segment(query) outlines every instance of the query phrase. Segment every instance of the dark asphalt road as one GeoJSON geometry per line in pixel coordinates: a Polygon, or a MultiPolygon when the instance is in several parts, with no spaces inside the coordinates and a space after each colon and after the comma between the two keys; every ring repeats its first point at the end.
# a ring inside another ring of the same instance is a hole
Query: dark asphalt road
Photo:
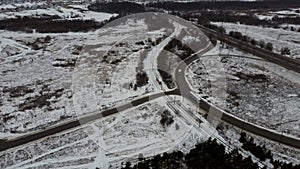
{"type": "MultiPolygon", "coordinates": [[[[196,104],[199,104],[200,107],[206,111],[214,113],[220,115],[221,113],[221,120],[232,125],[250,133],[257,135],[276,142],[295,148],[300,149],[300,138],[295,137],[276,132],[277,131],[267,129],[251,123],[247,122],[244,120],[236,117],[227,112],[220,110],[213,105],[200,98],[202,102],[200,106],[200,100],[199,100],[193,96],[190,92],[191,90],[186,80],[184,72],[185,72],[187,65],[188,65],[195,60],[200,59],[199,55],[194,55],[181,62],[176,69],[175,76],[175,80],[176,80],[182,95],[183,96],[196,104]]],[[[273,59],[273,56],[268,57],[261,57],[267,60],[280,66],[285,67],[290,70],[298,70],[295,72],[300,72],[300,62],[294,61],[290,62],[289,57],[286,62],[284,59],[288,58],[283,56],[283,57],[279,63],[277,59],[273,59]]],[[[257,51],[251,54],[256,55],[257,51]]],[[[247,52],[251,53],[251,50],[247,52]]],[[[262,54],[265,56],[266,54],[262,54]]]]}
{"type": "Polygon", "coordinates": [[[259,57],[276,64],[285,68],[289,70],[296,71],[294,72],[300,73],[300,61],[275,53],[272,52],[247,43],[240,40],[235,39],[225,34],[220,33],[213,30],[211,30],[202,26],[199,26],[202,31],[208,36],[211,36],[232,46],[244,51],[252,54],[259,57]]]}
{"type": "Polygon", "coordinates": [[[30,142],[35,141],[40,139],[57,133],[80,126],[84,124],[89,123],[107,116],[115,114],[121,111],[126,110],[135,106],[137,106],[147,102],[166,95],[178,95],[179,93],[177,89],[174,89],[174,90],[166,92],[158,93],[143,97],[137,99],[130,102],[131,103],[125,104],[120,106],[105,110],[101,112],[87,116],[79,118],[63,124],[55,126],[55,127],[36,132],[36,133],[21,137],[19,137],[13,140],[6,141],[4,140],[0,141],[0,151],[2,151],[22,145],[30,142]]]}
{"type": "MultiPolygon", "coordinates": [[[[212,46],[210,47],[200,53],[200,54],[192,56],[180,63],[176,69],[175,76],[178,87],[178,89],[168,92],[155,94],[137,99],[128,104],[106,110],[93,115],[87,116],[47,129],[25,136],[17,138],[13,140],[5,141],[4,140],[0,141],[0,151],[2,151],[22,145],[45,137],[70,129],[74,128],[87,123],[100,119],[100,118],[115,114],[123,110],[125,110],[134,106],[140,105],[154,99],[161,97],[165,95],[181,95],[184,97],[197,104],[199,104],[199,100],[196,100],[190,92],[191,90],[185,78],[184,71],[187,65],[193,61],[199,58],[198,56],[208,51],[212,46]]],[[[226,122],[242,129],[249,132],[263,137],[286,145],[300,149],[300,141],[299,139],[279,134],[273,131],[268,130],[247,122],[225,113],[223,113],[222,120],[226,122]]],[[[253,45],[246,51],[258,56],[262,56],[262,58],[296,72],[300,73],[300,65],[298,62],[292,61],[286,57],[275,57],[276,55],[266,51],[259,50],[253,49],[253,45]]],[[[244,49],[246,44],[242,44],[231,39],[224,39],[235,46],[244,49]]],[[[214,109],[214,105],[209,105],[207,111],[210,109],[214,109]]],[[[216,34],[214,36],[218,37],[220,35],[216,34]]],[[[210,34],[214,34],[214,32],[209,32],[210,34]]],[[[204,32],[209,33],[205,29],[204,32]]]]}

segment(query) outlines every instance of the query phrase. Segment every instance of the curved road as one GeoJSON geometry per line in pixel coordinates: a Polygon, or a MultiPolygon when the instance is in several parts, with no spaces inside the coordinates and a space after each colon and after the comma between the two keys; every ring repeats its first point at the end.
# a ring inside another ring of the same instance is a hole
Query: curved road
{"type": "Polygon", "coordinates": [[[179,85],[179,89],[182,95],[183,96],[191,101],[195,104],[198,105],[204,110],[221,116],[221,120],[232,125],[251,133],[268,139],[273,141],[287,145],[295,148],[300,149],[300,138],[298,138],[288,135],[283,134],[274,130],[271,130],[252,123],[250,123],[218,108],[210,103],[209,103],[202,98],[199,98],[195,97],[195,95],[191,93],[193,91],[190,87],[189,83],[187,81],[184,73],[182,72],[185,72],[187,66],[194,61],[200,58],[198,55],[193,55],[180,63],[176,69],[175,75],[175,79],[179,85]]]}
{"type": "MultiPolygon", "coordinates": [[[[167,95],[179,95],[190,100],[194,103],[200,105],[204,110],[208,111],[212,109],[222,114],[221,120],[240,128],[251,133],[258,135],[277,142],[293,147],[300,149],[300,142],[299,138],[296,138],[278,133],[278,132],[261,127],[251,123],[247,122],[219,109],[200,98],[196,98],[191,92],[192,90],[189,86],[184,74],[187,65],[188,65],[195,60],[200,58],[197,56],[203,54],[209,50],[214,46],[211,45],[196,55],[191,56],[180,63],[176,69],[175,76],[177,83],[177,87],[176,89],[165,92],[158,93],[142,97],[134,100],[129,103],[120,106],[105,110],[99,113],[98,111],[93,114],[87,116],[81,117],[77,119],[57,125],[53,127],[42,131],[38,131],[29,135],[27,135],[10,140],[4,140],[0,141],[0,151],[2,151],[22,145],[57,133],[73,128],[77,127],[83,124],[91,122],[103,117],[111,115],[135,106],[140,105],[154,99],[167,95]],[[201,106],[201,100],[204,105],[205,106],[201,106]]],[[[291,66],[294,68],[299,66],[291,66]]],[[[275,63],[278,63],[276,59],[275,63]]],[[[281,60],[281,62],[285,60],[281,60]]]]}

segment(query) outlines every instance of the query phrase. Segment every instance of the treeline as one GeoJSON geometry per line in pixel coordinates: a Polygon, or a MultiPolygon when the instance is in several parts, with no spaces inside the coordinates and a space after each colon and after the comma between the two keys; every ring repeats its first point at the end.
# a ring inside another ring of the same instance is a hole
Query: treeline
{"type": "Polygon", "coordinates": [[[244,35],[240,32],[234,31],[230,31],[229,34],[229,36],[247,43],[251,43],[249,44],[257,46],[255,45],[257,45],[261,48],[263,48],[267,50],[272,51],[273,49],[273,44],[271,42],[267,42],[267,43],[264,41],[263,40],[257,41],[254,39],[246,35],[244,35]]]}
{"type": "MultiPolygon", "coordinates": [[[[283,24],[283,22],[300,23],[300,18],[287,18],[289,19],[285,20],[282,18],[274,17],[274,22],[272,19],[271,21],[259,20],[255,15],[247,14],[249,15],[240,16],[236,16],[229,12],[219,11],[221,12],[202,11],[201,15],[194,13],[171,12],[171,14],[176,15],[187,20],[197,20],[197,23],[204,26],[208,28],[224,34],[226,33],[226,29],[225,28],[221,26],[217,26],[210,23],[211,21],[216,22],[224,21],[225,22],[238,22],[247,25],[266,26],[268,27],[279,28],[279,24],[283,24]],[[298,20],[296,21],[294,22],[294,20],[298,20]]],[[[237,31],[231,31],[227,34],[231,37],[261,48],[271,51],[273,51],[273,44],[270,42],[266,42],[262,40],[258,41],[255,39],[246,35],[243,35],[241,32],[237,31]]],[[[283,55],[289,55],[291,54],[291,50],[287,47],[283,46],[280,50],[280,54],[283,55]]],[[[292,31],[296,31],[300,32],[300,28],[297,29],[292,26],[290,29],[292,31]]],[[[209,36],[210,37],[213,44],[216,44],[216,40],[212,38],[209,36]]]]}
{"type": "Polygon", "coordinates": [[[248,137],[246,134],[247,133],[242,132],[239,141],[243,144],[242,148],[247,151],[250,151],[254,156],[258,158],[262,161],[264,161],[268,159],[272,159],[272,155],[270,151],[265,148],[267,147],[263,146],[258,146],[254,143],[254,139],[252,137],[248,137]]]}
{"type": "Polygon", "coordinates": [[[286,23],[298,25],[300,24],[300,19],[299,15],[298,17],[278,17],[276,16],[272,18],[272,22],[274,22],[278,24],[282,24],[286,23]]]}
{"type": "MultiPolygon", "coordinates": [[[[204,25],[209,23],[210,22],[226,22],[237,23],[237,22],[241,24],[259,26],[278,28],[283,24],[300,24],[300,17],[282,18],[274,16],[271,20],[263,20],[259,19],[255,14],[249,13],[245,15],[238,15],[231,11],[214,11],[200,10],[199,13],[191,12],[171,12],[171,14],[176,15],[187,20],[197,20],[199,24],[204,25]]],[[[300,28],[297,30],[294,27],[294,31],[298,31],[300,32],[300,28]]]]}
{"type": "MultiPolygon", "coordinates": [[[[254,142],[254,141],[253,137],[247,136],[247,134],[243,132],[242,131],[239,141],[243,144],[242,147],[243,149],[250,152],[256,157],[262,161],[268,160],[269,159],[271,163],[274,167],[274,169],[296,169],[300,168],[300,166],[299,164],[295,166],[293,164],[279,161],[278,160],[274,160],[272,154],[270,150],[267,150],[265,146],[256,145],[254,142]]],[[[264,168],[266,168],[265,166],[264,168]]]]}
{"type": "Polygon", "coordinates": [[[43,33],[54,33],[73,32],[84,32],[101,28],[104,24],[105,23],[99,23],[92,20],[78,20],[80,19],[72,20],[63,20],[50,17],[40,18],[36,18],[25,17],[21,18],[11,19],[0,20],[0,29],[2,30],[15,31],[21,31],[31,33],[35,30],[36,32],[43,33]]]}
{"type": "MultiPolygon", "coordinates": [[[[244,35],[240,32],[236,31],[230,31],[229,34],[230,37],[237,39],[255,46],[257,46],[263,49],[270,50],[268,51],[273,51],[273,44],[270,42],[266,42],[262,40],[258,41],[257,40],[246,35],[244,35]]],[[[289,47],[287,47],[283,46],[280,50],[280,54],[283,55],[290,55],[291,53],[291,51],[289,47]]],[[[222,27],[221,27],[215,26],[217,27],[210,27],[210,28],[220,32],[223,33],[224,33],[222,27]]]]}
{"type": "Polygon", "coordinates": [[[258,165],[252,161],[251,157],[246,158],[244,159],[239,153],[237,149],[227,154],[224,146],[219,144],[214,140],[209,140],[199,144],[194,147],[189,153],[185,154],[180,151],[178,151],[171,153],[165,153],[162,155],[157,155],[150,159],[140,159],[139,163],[133,166],[129,162],[124,165],[122,169],[177,169],[183,168],[190,169],[197,169],[201,168],[214,169],[258,169],[258,165]]]}
{"type": "Polygon", "coordinates": [[[77,32],[86,32],[101,28],[102,27],[107,23],[117,19],[124,16],[125,15],[119,14],[121,15],[114,16],[107,20],[101,22],[97,22],[93,20],[83,20],[79,19],[67,20],[63,19],[58,16],[45,16],[36,18],[34,17],[21,17],[13,19],[8,19],[0,20],[0,30],[16,31],[20,31],[29,33],[33,33],[35,29],[35,31],[41,33],[54,33],[77,32]]]}
{"type": "Polygon", "coordinates": [[[177,2],[170,2],[172,1],[164,2],[150,3],[146,6],[154,8],[158,8],[171,11],[187,11],[205,9],[234,10],[238,10],[259,9],[274,9],[293,8],[300,7],[299,0],[270,0],[268,1],[248,1],[242,2],[244,1],[211,1],[189,2],[183,2],[185,3],[177,2]]]}
{"type": "Polygon", "coordinates": [[[108,3],[94,3],[88,6],[88,9],[93,11],[111,13],[126,14],[137,13],[141,12],[145,12],[145,7],[139,4],[128,2],[110,2],[108,3]]]}
{"type": "MultiPolygon", "coordinates": [[[[179,168],[194,169],[204,168],[209,169],[259,169],[258,163],[253,162],[251,157],[244,158],[239,152],[238,149],[235,149],[230,152],[225,152],[225,146],[220,144],[215,140],[208,139],[208,141],[201,143],[197,144],[189,153],[185,154],[180,151],[176,151],[171,153],[165,153],[161,155],[157,155],[149,159],[139,158],[139,162],[135,165],[132,165],[128,162],[122,166],[122,169],[181,169],[179,168]]],[[[289,163],[285,163],[272,160],[275,169],[299,169],[300,165],[294,166],[289,163]]],[[[267,169],[266,165],[263,169],[267,169]]]]}

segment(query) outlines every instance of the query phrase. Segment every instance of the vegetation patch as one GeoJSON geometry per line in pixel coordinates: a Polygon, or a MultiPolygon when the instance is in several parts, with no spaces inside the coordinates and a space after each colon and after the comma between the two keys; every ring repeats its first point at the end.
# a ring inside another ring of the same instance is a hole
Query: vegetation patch
{"type": "Polygon", "coordinates": [[[145,71],[141,71],[137,73],[136,76],[136,87],[141,87],[146,85],[147,83],[148,85],[148,81],[149,79],[146,72],[145,71]]]}
{"type": "Polygon", "coordinates": [[[27,86],[16,86],[18,87],[7,88],[7,87],[3,89],[4,94],[5,93],[9,93],[9,96],[12,97],[20,97],[25,95],[29,93],[33,93],[35,91],[27,86]]]}
{"type": "Polygon", "coordinates": [[[167,127],[165,126],[170,126],[174,121],[173,117],[170,111],[166,110],[164,110],[161,114],[161,118],[160,122],[162,126],[167,127]]]}
{"type": "Polygon", "coordinates": [[[251,152],[254,156],[260,159],[261,161],[265,161],[267,159],[272,159],[272,155],[270,151],[265,148],[265,146],[258,146],[254,143],[254,139],[251,137],[247,137],[246,133],[242,132],[244,133],[241,133],[241,136],[239,140],[243,144],[242,148],[246,150],[251,152]]]}
{"type": "MultiPolygon", "coordinates": [[[[161,155],[157,155],[148,159],[140,158],[137,164],[133,165],[129,162],[122,166],[122,169],[179,169],[183,168],[188,169],[197,169],[201,168],[210,169],[258,169],[260,168],[257,163],[253,161],[251,157],[244,157],[240,154],[238,149],[235,149],[229,152],[225,152],[225,146],[220,144],[215,140],[210,139],[205,142],[197,144],[195,148],[191,149],[189,153],[185,154],[180,151],[176,151],[171,153],[165,153],[161,155]]],[[[294,165],[282,162],[275,161],[273,162],[274,168],[279,169],[299,169],[300,165],[292,166],[294,165]]],[[[267,169],[267,166],[264,166],[263,169],[267,169]]]]}
{"type": "Polygon", "coordinates": [[[49,107],[51,103],[49,100],[50,98],[55,97],[56,99],[62,96],[64,89],[59,89],[53,92],[44,92],[44,90],[39,93],[41,94],[33,97],[31,97],[27,98],[23,104],[22,102],[19,106],[19,110],[22,111],[29,110],[37,108],[41,108],[45,106],[49,107]]]}
{"type": "Polygon", "coordinates": [[[194,53],[194,51],[186,45],[181,42],[180,40],[176,39],[172,39],[164,48],[164,50],[168,51],[177,55],[183,60],[190,56],[194,53]]]}
{"type": "Polygon", "coordinates": [[[88,9],[93,11],[110,13],[127,14],[136,13],[145,12],[145,10],[144,6],[136,3],[126,2],[110,2],[108,3],[95,3],[88,6],[88,9]]]}
{"type": "Polygon", "coordinates": [[[55,67],[75,67],[76,65],[76,59],[55,59],[55,61],[52,65],[55,67]]]}
{"type": "Polygon", "coordinates": [[[267,82],[269,81],[267,76],[264,74],[246,74],[241,72],[237,72],[236,71],[235,76],[239,78],[247,81],[258,82],[267,82]]]}
{"type": "Polygon", "coordinates": [[[168,88],[171,89],[175,87],[175,85],[172,75],[168,72],[171,72],[170,65],[170,61],[166,55],[168,55],[164,52],[161,52],[159,56],[157,61],[158,71],[159,72],[161,77],[162,77],[163,82],[167,85],[168,88]]]}
{"type": "Polygon", "coordinates": [[[59,18],[58,17],[42,17],[40,18],[26,17],[14,19],[8,19],[0,20],[0,30],[17,31],[21,31],[30,33],[34,32],[35,29],[36,32],[45,33],[54,33],[75,32],[85,32],[101,28],[104,24],[105,23],[99,23],[95,21],[91,20],[81,20],[77,19],[71,20],[63,20],[59,18]]]}
{"type": "Polygon", "coordinates": [[[193,2],[183,2],[185,3],[179,2],[166,1],[164,2],[156,2],[150,3],[147,5],[148,7],[159,8],[164,9],[170,11],[192,11],[202,9],[210,9],[231,10],[239,10],[260,9],[276,9],[295,8],[300,7],[299,1],[297,0],[289,0],[285,1],[279,0],[274,0],[270,1],[219,1],[209,1],[203,2],[205,1],[193,2]]]}
{"type": "Polygon", "coordinates": [[[169,153],[165,153],[162,155],[157,155],[153,158],[147,159],[141,161],[137,164],[133,166],[128,162],[126,165],[121,168],[126,169],[178,169],[182,168],[191,169],[197,169],[201,168],[214,169],[257,169],[258,165],[252,161],[250,157],[245,159],[238,153],[238,149],[228,153],[225,152],[225,147],[219,144],[214,140],[208,140],[208,141],[196,145],[189,153],[185,154],[180,151],[169,153]]]}

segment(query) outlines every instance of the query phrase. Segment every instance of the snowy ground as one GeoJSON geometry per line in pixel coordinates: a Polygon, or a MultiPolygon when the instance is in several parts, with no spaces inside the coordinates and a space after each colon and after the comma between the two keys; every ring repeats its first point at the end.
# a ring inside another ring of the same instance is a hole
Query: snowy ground
{"type": "Polygon", "coordinates": [[[255,14],[259,19],[264,20],[271,20],[274,16],[275,18],[275,16],[280,18],[291,17],[299,17],[300,15],[299,9],[300,11],[300,9],[294,8],[290,9],[275,11],[269,11],[259,12],[255,14]]]}
{"type": "Polygon", "coordinates": [[[164,35],[179,36],[187,43],[195,46],[195,52],[207,46],[208,38],[202,34],[189,30],[187,25],[177,18],[162,17],[157,14],[147,14],[134,19],[126,19],[112,22],[102,29],[87,33],[66,33],[46,34],[36,33],[32,34],[4,31],[0,32],[1,41],[0,45],[1,55],[0,70],[1,74],[0,87],[0,124],[1,138],[10,137],[43,129],[55,124],[84,115],[116,106],[140,96],[154,92],[161,91],[161,87],[157,82],[156,60],[163,48],[172,38],[165,39],[164,35]],[[136,74],[145,70],[149,79],[148,83],[135,87],[137,83],[136,74]],[[162,25],[157,24],[153,21],[161,22],[165,24],[161,30],[162,25]],[[194,39],[188,38],[194,34],[198,35],[194,39]]]}
{"type": "MultiPolygon", "coordinates": [[[[295,31],[291,31],[280,29],[268,28],[264,28],[257,26],[253,26],[240,24],[230,23],[223,23],[223,26],[226,30],[228,34],[231,31],[238,31],[242,33],[243,35],[247,35],[252,38],[253,38],[258,41],[262,40],[266,42],[265,43],[269,42],[273,43],[274,51],[278,53],[280,53],[282,48],[284,47],[288,47],[291,51],[291,55],[287,55],[292,58],[300,59],[300,33],[295,31]]],[[[214,22],[213,24],[220,26],[222,26],[222,22],[214,22]]]]}
{"type": "MultiPolygon", "coordinates": [[[[177,112],[182,109],[172,103],[176,98],[182,100],[178,97],[164,97],[125,111],[118,114],[107,117],[87,125],[82,126],[82,128],[73,129],[29,144],[6,151],[0,154],[0,168],[82,168],[94,168],[99,167],[103,169],[108,168],[117,168],[123,162],[129,161],[136,162],[136,158],[153,156],[165,152],[171,152],[175,150],[188,151],[197,143],[206,139],[212,135],[222,141],[224,140],[216,134],[216,130],[210,128],[208,123],[204,119],[200,117],[204,121],[200,124],[189,119],[192,118],[184,111],[177,112]],[[163,126],[160,122],[164,110],[168,110],[174,121],[169,125],[163,126]]],[[[186,102],[182,102],[185,106],[187,111],[193,111],[186,102]]]]}
{"type": "Polygon", "coordinates": [[[14,9],[18,7],[21,8],[32,8],[36,6],[45,6],[46,4],[46,2],[37,2],[31,3],[33,2],[17,3],[16,2],[12,4],[2,4],[0,5],[0,9],[5,10],[10,9],[14,9]]]}
{"type": "MultiPolygon", "coordinates": [[[[134,27],[129,29],[126,25],[113,29],[103,29],[95,32],[85,33],[43,34],[29,34],[4,31],[0,33],[1,39],[0,47],[1,53],[0,71],[1,73],[0,100],[1,132],[11,137],[15,133],[22,133],[43,128],[56,123],[67,118],[72,118],[78,115],[90,113],[90,111],[80,107],[77,109],[76,106],[83,106],[83,101],[89,101],[80,90],[85,90],[85,88],[79,88],[88,83],[88,74],[84,74],[90,70],[83,67],[90,63],[84,63],[93,59],[98,62],[93,62],[89,66],[93,71],[95,86],[92,90],[83,91],[88,94],[93,93],[96,108],[101,110],[127,100],[154,91],[154,86],[147,86],[138,87],[135,91],[130,85],[130,83],[135,84],[135,75],[138,70],[137,67],[143,67],[142,61],[139,56],[147,48],[151,48],[151,42],[146,43],[147,40],[155,41],[157,38],[162,36],[159,31],[153,34],[149,34],[135,35],[140,32],[143,33],[147,26],[142,22],[138,22],[134,27]],[[48,42],[44,39],[48,34],[51,38],[48,42]],[[135,43],[145,41],[144,45],[137,44],[135,43]],[[74,109],[80,110],[79,113],[74,109]],[[74,100],[76,104],[74,107],[74,100]]],[[[87,108],[91,109],[94,107],[90,106],[87,108]]]]}
{"type": "Polygon", "coordinates": [[[63,19],[73,19],[90,20],[94,20],[98,22],[103,22],[101,21],[107,20],[113,16],[115,15],[113,14],[112,14],[97,12],[87,10],[84,6],[80,6],[76,5],[72,6],[72,5],[68,7],[64,7],[58,6],[49,8],[41,9],[33,9],[23,10],[16,12],[6,12],[0,13],[0,19],[15,18],[28,16],[32,17],[53,16],[58,16],[63,19]]]}
{"type": "MultiPolygon", "coordinates": [[[[300,153],[298,149],[291,148],[275,142],[270,141],[258,136],[247,133],[247,135],[249,135],[254,138],[254,143],[257,145],[265,146],[267,150],[270,150],[275,160],[283,161],[287,163],[298,164],[300,163],[300,153]]],[[[221,122],[221,123],[218,130],[220,135],[226,140],[228,141],[231,146],[236,148],[237,149],[242,149],[242,143],[239,141],[241,132],[245,132],[243,131],[225,123],[221,122]]],[[[269,160],[262,163],[271,167],[272,167],[272,164],[270,164],[269,160]]],[[[252,154],[249,152],[244,152],[247,154],[252,154]]]]}
{"type": "MultiPolygon", "coordinates": [[[[110,24],[103,29],[87,33],[31,34],[2,31],[0,45],[0,120],[1,138],[27,133],[48,127],[76,117],[115,106],[141,96],[162,90],[157,81],[161,81],[157,72],[156,60],[165,45],[169,43],[172,38],[166,38],[165,34],[173,36],[190,45],[195,52],[205,48],[209,44],[207,37],[196,31],[191,30],[177,18],[164,17],[157,15],[140,16],[135,19],[129,19],[110,24]],[[148,84],[135,88],[136,80],[136,74],[140,71],[145,71],[149,78],[148,84]]],[[[177,150],[187,152],[198,142],[206,139],[211,136],[218,139],[220,143],[227,144],[199,113],[195,113],[196,107],[181,98],[174,102],[174,97],[163,97],[83,126],[61,133],[0,153],[0,168],[97,168],[115,168],[123,162],[129,161],[136,162],[137,157],[148,157],[165,152],[177,150]],[[174,121],[168,127],[160,124],[161,114],[165,110],[169,111],[174,121]],[[186,112],[194,113],[202,122],[201,124],[186,112]]],[[[231,107],[236,104],[231,98],[228,103],[229,108],[235,114],[252,122],[263,123],[268,127],[292,134],[299,134],[299,121],[289,121],[300,117],[294,112],[299,112],[299,85],[293,85],[281,76],[283,71],[279,68],[275,69],[272,64],[260,64],[250,60],[229,58],[222,60],[223,66],[228,70],[226,77],[228,84],[228,91],[233,91],[239,94],[241,103],[236,109],[231,107]],[[247,84],[245,79],[235,76],[239,71],[247,75],[252,74],[265,73],[269,80],[263,84],[268,86],[264,97],[258,91],[262,90],[261,86],[254,83],[247,84]],[[249,88],[255,95],[243,92],[245,85],[249,88]],[[274,123],[283,121],[289,122],[274,127],[274,123]],[[262,107],[269,99],[271,107],[262,107]],[[245,105],[253,100],[252,107],[245,105]],[[253,111],[256,105],[261,111],[253,111]],[[285,114],[277,111],[286,110],[285,114]],[[257,120],[258,115],[263,118],[257,120]],[[279,103],[277,97],[284,105],[279,103]],[[244,113],[245,108],[249,113],[244,113]]],[[[187,71],[192,84],[196,90],[201,86],[203,95],[208,95],[210,83],[201,81],[201,64],[194,62],[187,71]]],[[[75,9],[61,8],[63,17],[67,18],[71,15],[76,14],[75,9]]],[[[219,52],[217,47],[206,55],[213,55],[219,52]]],[[[212,81],[217,80],[221,75],[209,79],[212,81]]],[[[207,98],[213,102],[219,100],[212,98],[207,98]]],[[[228,54],[229,50],[223,49],[223,53],[228,54]]],[[[230,53],[242,54],[235,50],[230,53]]],[[[298,75],[294,75],[291,79],[297,79],[298,75]]],[[[52,14],[60,9],[53,9],[52,14]]],[[[168,57],[173,57],[169,52],[168,57]]]]}
{"type": "MultiPolygon", "coordinates": [[[[282,132],[300,137],[300,117],[298,112],[300,111],[300,95],[299,91],[300,87],[299,74],[285,70],[285,69],[273,64],[254,59],[227,56],[221,58],[225,73],[226,84],[227,92],[226,97],[227,111],[241,118],[253,123],[282,132]]],[[[198,91],[201,96],[206,98],[215,104],[219,104],[222,100],[211,96],[212,90],[218,89],[218,87],[214,88],[213,89],[214,79],[218,79],[220,75],[216,75],[211,73],[211,70],[203,66],[205,62],[216,59],[218,54],[233,55],[231,54],[256,58],[248,54],[245,54],[234,49],[223,49],[218,45],[210,52],[206,54],[210,56],[205,58],[207,59],[198,60],[190,65],[187,70],[187,76],[193,88],[198,91]]]]}
{"type": "MultiPolygon", "coordinates": [[[[1,54],[0,70],[1,74],[0,99],[1,113],[1,138],[30,132],[54,125],[76,117],[125,103],[137,97],[154,92],[161,91],[161,86],[157,85],[156,60],[163,48],[173,38],[183,39],[185,43],[195,47],[194,52],[204,48],[208,45],[208,38],[201,33],[189,28],[192,24],[188,25],[177,17],[171,18],[164,14],[146,14],[133,19],[125,19],[108,24],[105,28],[90,33],[34,34],[2,31],[0,44],[1,54]],[[149,78],[148,83],[138,87],[134,87],[137,82],[136,75],[138,71],[145,71],[149,78]],[[165,34],[175,36],[171,38],[166,38],[165,34]]],[[[81,129],[77,128],[8,150],[0,154],[0,168],[105,168],[119,166],[121,162],[129,160],[136,162],[136,158],[140,156],[147,157],[168,151],[179,150],[186,152],[194,146],[197,142],[205,140],[211,136],[217,138],[221,144],[225,142],[209,124],[197,113],[198,120],[193,119],[188,113],[195,113],[196,108],[185,102],[186,106],[182,108],[181,97],[175,103],[173,97],[166,97],[142,105],[86,125],[81,129]],[[169,111],[174,121],[168,126],[160,125],[161,113],[165,110],[169,111]]]]}

